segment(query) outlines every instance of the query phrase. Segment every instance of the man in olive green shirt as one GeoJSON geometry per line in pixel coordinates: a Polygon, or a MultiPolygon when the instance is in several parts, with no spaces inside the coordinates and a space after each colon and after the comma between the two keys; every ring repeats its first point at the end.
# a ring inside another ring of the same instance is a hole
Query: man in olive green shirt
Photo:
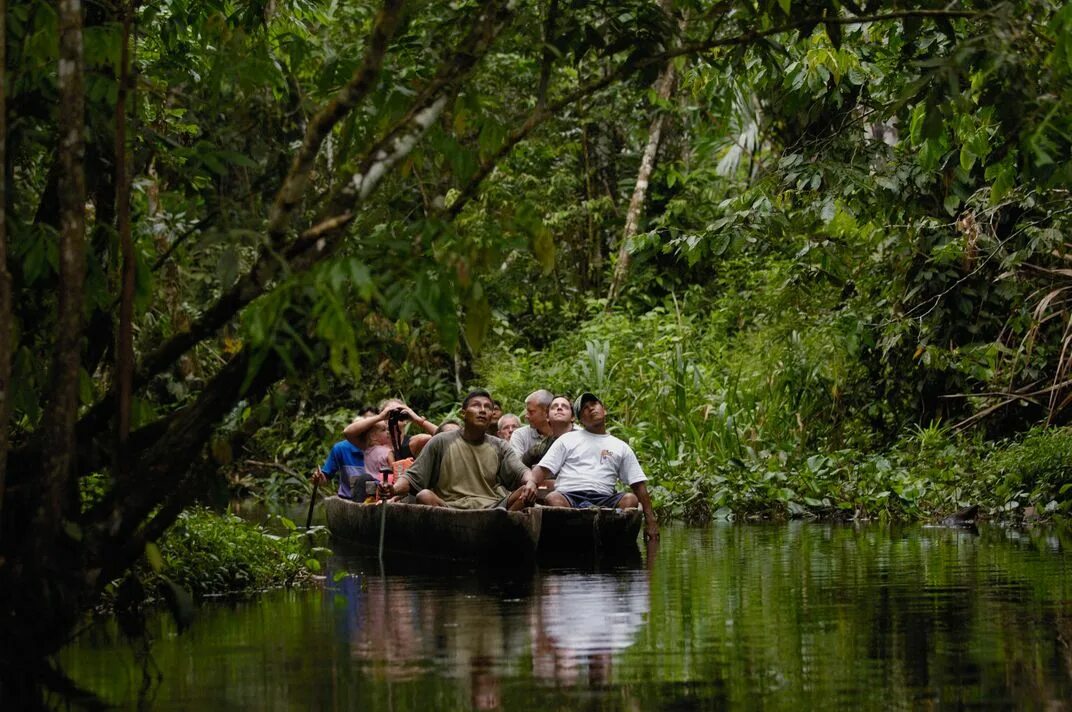
{"type": "Polygon", "coordinates": [[[501,506],[514,510],[533,504],[536,496],[536,486],[531,473],[507,442],[486,433],[493,405],[488,391],[474,390],[467,395],[462,405],[464,426],[461,430],[435,435],[411,466],[391,488],[391,495],[403,495],[416,491],[416,503],[464,509],[477,509],[501,506]]]}

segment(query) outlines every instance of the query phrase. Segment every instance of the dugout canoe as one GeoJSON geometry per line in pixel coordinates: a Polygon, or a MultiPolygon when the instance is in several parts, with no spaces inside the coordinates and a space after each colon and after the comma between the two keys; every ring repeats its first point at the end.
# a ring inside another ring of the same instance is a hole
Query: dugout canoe
{"type": "Polygon", "coordinates": [[[540,535],[543,509],[534,508],[518,512],[509,512],[503,509],[463,510],[397,503],[382,505],[365,505],[333,496],[324,500],[327,523],[333,536],[350,543],[376,548],[379,544],[381,508],[386,506],[384,547],[386,551],[450,559],[475,561],[493,565],[534,558],[540,535]]]}
{"type": "Polygon", "coordinates": [[[600,556],[636,553],[638,536],[644,519],[643,513],[638,509],[585,508],[579,509],[548,507],[538,507],[543,512],[538,547],[540,555],[566,556],[571,555],[600,556]]]}

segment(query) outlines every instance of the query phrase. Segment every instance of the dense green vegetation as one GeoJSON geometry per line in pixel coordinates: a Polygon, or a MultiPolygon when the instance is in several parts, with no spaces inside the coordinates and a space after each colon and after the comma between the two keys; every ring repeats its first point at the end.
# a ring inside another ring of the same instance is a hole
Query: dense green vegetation
{"type": "Polygon", "coordinates": [[[234,515],[221,515],[202,509],[193,509],[183,513],[160,541],[161,566],[160,573],[196,595],[228,593],[242,593],[295,584],[308,579],[311,573],[322,570],[317,556],[327,550],[311,546],[305,533],[297,533],[293,522],[281,517],[281,525],[288,533],[280,535],[245,521],[234,515]]]}
{"type": "Polygon", "coordinates": [[[513,403],[531,387],[599,388],[659,480],[658,503],[669,514],[701,519],[721,512],[922,516],[979,501],[995,512],[1068,513],[1067,433],[1072,335],[1066,234],[1072,215],[1072,5],[1044,0],[957,3],[764,0],[760,2],[350,2],[232,0],[96,3],[7,0],[0,12],[5,21],[0,243],[0,590],[19,663],[55,651],[78,621],[224,473],[235,487],[278,499],[302,494],[300,480],[359,404],[400,393],[426,414],[443,414],[467,384],[488,382],[513,403]],[[93,503],[81,501],[87,477],[97,477],[93,503]]]}
{"type": "Polygon", "coordinates": [[[699,521],[726,515],[918,518],[950,513],[972,503],[982,505],[992,516],[1004,519],[1066,515],[1072,506],[1067,477],[1072,468],[1072,433],[1066,428],[1039,428],[1022,437],[986,441],[979,433],[958,433],[939,422],[908,427],[895,436],[884,437],[873,428],[868,410],[842,409],[837,400],[866,385],[846,385],[858,364],[828,339],[791,333],[784,341],[772,333],[726,336],[721,312],[704,313],[685,299],[677,312],[656,307],[640,318],[600,315],[544,352],[535,355],[524,349],[489,352],[481,362],[493,388],[518,403],[532,383],[549,384],[567,393],[591,387],[610,403],[621,433],[642,453],[654,483],[656,506],[669,515],[699,521]]]}

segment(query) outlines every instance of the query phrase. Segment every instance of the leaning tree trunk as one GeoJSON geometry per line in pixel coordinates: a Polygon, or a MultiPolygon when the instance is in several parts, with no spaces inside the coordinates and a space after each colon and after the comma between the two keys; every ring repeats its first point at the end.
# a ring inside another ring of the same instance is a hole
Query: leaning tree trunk
{"type": "MultiPolygon", "coordinates": [[[[627,213],[624,229],[620,240],[617,258],[611,284],[607,296],[607,307],[611,307],[621,294],[624,287],[630,262],[629,244],[637,233],[647,196],[650,178],[654,170],[666,116],[660,111],[651,124],[647,141],[640,165],[636,182],[627,213]]],[[[669,59],[658,79],[656,86],[660,101],[667,101],[672,93],[676,78],[673,61],[669,59]]]]}
{"type": "Polygon", "coordinates": [[[10,382],[14,335],[13,324],[11,276],[7,266],[6,227],[6,205],[7,201],[6,178],[6,12],[6,0],[0,0],[0,532],[3,531],[2,520],[4,496],[6,488],[6,468],[9,445],[8,425],[11,409],[10,382]]]}

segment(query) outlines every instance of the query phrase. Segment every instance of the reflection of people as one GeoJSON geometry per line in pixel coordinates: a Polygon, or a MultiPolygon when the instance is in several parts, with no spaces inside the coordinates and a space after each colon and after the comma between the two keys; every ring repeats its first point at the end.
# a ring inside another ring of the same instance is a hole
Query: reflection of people
{"type": "Polygon", "coordinates": [[[542,581],[539,605],[536,611],[537,621],[533,637],[534,650],[533,654],[534,674],[566,683],[577,683],[579,663],[586,661],[588,665],[588,684],[595,685],[609,682],[612,654],[631,646],[649,611],[649,587],[646,574],[640,570],[611,574],[588,574],[576,573],[552,575],[542,581]]]}
{"type": "Polygon", "coordinates": [[[471,708],[478,710],[491,710],[500,709],[502,705],[500,682],[495,672],[493,660],[485,656],[474,656],[471,661],[471,708]]]}
{"type": "Polygon", "coordinates": [[[548,494],[545,502],[547,506],[582,508],[587,506],[632,508],[642,506],[645,516],[645,539],[658,538],[658,527],[646,487],[646,477],[631,447],[623,441],[606,432],[606,411],[601,401],[592,393],[584,393],[576,399],[573,409],[585,429],[568,432],[556,439],[534,470],[537,485],[544,477],[556,477],[555,491],[548,494]],[[633,489],[632,493],[615,492],[615,484],[619,479],[633,489]]]}
{"type": "Polygon", "coordinates": [[[417,491],[417,503],[433,506],[444,506],[462,509],[476,509],[502,506],[511,509],[519,509],[535,501],[536,487],[531,474],[507,443],[486,433],[492,401],[487,391],[480,389],[469,392],[462,404],[464,427],[459,431],[439,434],[432,439],[412,465],[390,488],[391,495],[403,495],[417,491]]]}

